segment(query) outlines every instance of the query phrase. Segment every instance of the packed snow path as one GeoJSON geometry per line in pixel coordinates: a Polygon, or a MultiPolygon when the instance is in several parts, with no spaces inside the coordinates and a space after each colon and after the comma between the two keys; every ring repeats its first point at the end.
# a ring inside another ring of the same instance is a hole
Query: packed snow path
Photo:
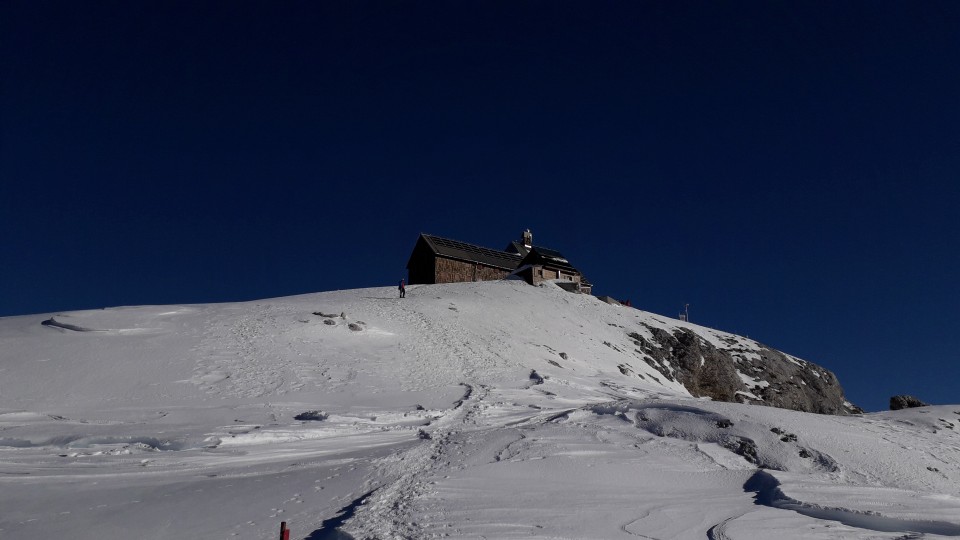
{"type": "Polygon", "coordinates": [[[545,287],[510,281],[410,287],[403,301],[392,288],[341,291],[236,304],[132,307],[0,319],[0,537],[138,538],[276,538],[280,521],[287,521],[297,538],[331,538],[336,524],[341,538],[706,538],[887,538],[960,536],[960,405],[840,417],[696,399],[637,356],[628,334],[651,328],[688,328],[704,338],[750,353],[751,340],[545,287]]]}

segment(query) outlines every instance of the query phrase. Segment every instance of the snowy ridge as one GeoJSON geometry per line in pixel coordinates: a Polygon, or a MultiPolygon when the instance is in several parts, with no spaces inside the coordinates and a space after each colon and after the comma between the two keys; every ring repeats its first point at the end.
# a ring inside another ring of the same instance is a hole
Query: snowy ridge
{"type": "Polygon", "coordinates": [[[392,288],[340,291],[235,304],[131,307],[0,319],[0,537],[141,538],[275,538],[280,520],[287,521],[297,538],[354,538],[757,538],[886,538],[960,536],[960,405],[860,415],[826,415],[693,397],[690,390],[752,394],[742,399],[764,403],[790,398],[801,404],[833,375],[816,365],[771,350],[752,340],[545,287],[507,281],[410,287],[403,301],[392,288]]]}

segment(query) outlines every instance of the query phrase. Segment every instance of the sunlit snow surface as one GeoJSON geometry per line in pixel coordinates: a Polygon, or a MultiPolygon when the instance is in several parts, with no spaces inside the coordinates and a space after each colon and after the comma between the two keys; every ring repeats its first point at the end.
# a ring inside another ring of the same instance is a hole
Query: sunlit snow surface
{"type": "Polygon", "coordinates": [[[355,538],[695,538],[700,539],[933,538],[960,534],[960,405],[843,417],[825,416],[695,399],[637,358],[628,333],[683,326],[715,344],[750,349],[754,341],[562,291],[554,286],[532,287],[516,281],[410,287],[402,301],[393,288],[342,291],[235,304],[131,307],[0,319],[0,538],[97,538],[277,538],[281,520],[287,522],[295,538],[333,538],[333,523],[355,538]],[[322,410],[324,420],[295,420],[295,415],[322,410]],[[353,515],[341,523],[332,519],[352,503],[353,515]]]}

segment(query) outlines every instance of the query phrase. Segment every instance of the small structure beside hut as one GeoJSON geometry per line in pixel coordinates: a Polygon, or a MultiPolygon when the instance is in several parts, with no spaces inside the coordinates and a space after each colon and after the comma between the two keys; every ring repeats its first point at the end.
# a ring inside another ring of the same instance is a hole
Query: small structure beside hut
{"type": "Polygon", "coordinates": [[[532,245],[532,232],[525,230],[520,241],[513,241],[502,251],[423,233],[419,237],[407,264],[409,284],[430,284],[504,279],[513,274],[534,285],[553,279],[558,285],[567,290],[591,294],[592,286],[574,266],[558,251],[532,245]]]}
{"type": "Polygon", "coordinates": [[[560,252],[542,247],[531,247],[528,253],[520,263],[516,273],[530,284],[537,285],[544,281],[555,280],[557,285],[569,291],[590,294],[592,290],[592,285],[582,275],[560,252]]]}

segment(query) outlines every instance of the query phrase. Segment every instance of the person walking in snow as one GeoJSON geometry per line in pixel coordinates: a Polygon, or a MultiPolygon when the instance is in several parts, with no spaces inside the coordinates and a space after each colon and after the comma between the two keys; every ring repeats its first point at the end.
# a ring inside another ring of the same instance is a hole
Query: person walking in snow
{"type": "Polygon", "coordinates": [[[401,279],[399,283],[400,298],[405,298],[405,286],[404,279],[401,279]]]}

